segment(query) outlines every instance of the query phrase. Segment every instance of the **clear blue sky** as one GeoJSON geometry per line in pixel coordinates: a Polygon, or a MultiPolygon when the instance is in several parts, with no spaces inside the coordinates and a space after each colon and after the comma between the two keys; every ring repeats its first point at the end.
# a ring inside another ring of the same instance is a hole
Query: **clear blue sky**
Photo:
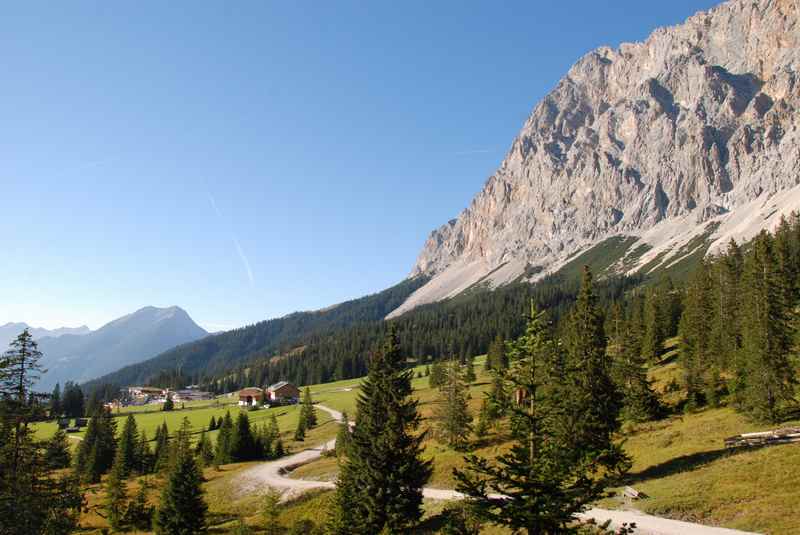
{"type": "Polygon", "coordinates": [[[212,330],[234,327],[294,311],[317,308],[383,289],[405,278],[430,230],[459,214],[497,166],[533,106],[582,54],[595,47],[645,38],[657,26],[676,23],[715,3],[703,0],[584,2],[425,2],[397,2],[29,2],[5,3],[0,18],[0,121],[0,323],[16,320],[47,327],[87,323],[91,328],[145,305],[181,305],[203,326],[212,330]]]}

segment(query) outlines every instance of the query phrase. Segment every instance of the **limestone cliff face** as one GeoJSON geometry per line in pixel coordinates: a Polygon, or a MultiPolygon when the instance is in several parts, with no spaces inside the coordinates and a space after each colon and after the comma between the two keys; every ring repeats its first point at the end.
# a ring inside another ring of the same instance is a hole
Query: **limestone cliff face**
{"type": "MultiPolygon", "coordinates": [[[[481,280],[497,285],[522,275],[527,266],[540,266],[547,272],[573,253],[612,235],[637,235],[656,248],[708,222],[732,217],[736,210],[800,184],[800,81],[797,69],[800,64],[800,0],[731,0],[707,12],[698,13],[681,25],[657,30],[644,42],[594,50],[578,61],[549,95],[536,106],[497,171],[460,216],[431,233],[411,273],[436,276],[394,314],[421,303],[448,297],[481,280]],[[669,231],[652,233],[662,226],[669,231]]],[[[778,209],[799,208],[792,198],[778,209]]]]}

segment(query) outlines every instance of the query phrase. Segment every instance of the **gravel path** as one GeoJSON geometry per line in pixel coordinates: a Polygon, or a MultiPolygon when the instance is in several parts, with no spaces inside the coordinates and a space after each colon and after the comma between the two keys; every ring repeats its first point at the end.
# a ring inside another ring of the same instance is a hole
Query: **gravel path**
{"type": "MultiPolygon", "coordinates": [[[[318,447],[305,450],[274,461],[265,462],[242,473],[240,489],[244,492],[251,492],[267,486],[279,489],[284,495],[284,500],[313,489],[334,489],[336,484],[332,482],[290,479],[287,474],[297,467],[318,459],[324,451],[333,449],[335,445],[335,438],[318,447]]],[[[610,519],[612,527],[618,527],[625,523],[636,523],[637,529],[635,533],[645,535],[755,535],[750,532],[714,527],[668,519],[631,511],[608,510],[596,508],[591,508],[579,516],[583,520],[593,519],[600,524],[610,519]]],[[[422,492],[425,498],[439,500],[463,499],[463,495],[453,490],[429,488],[425,487],[422,492]]],[[[318,404],[314,406],[330,414],[335,421],[342,421],[342,413],[325,406],[318,404]]]]}

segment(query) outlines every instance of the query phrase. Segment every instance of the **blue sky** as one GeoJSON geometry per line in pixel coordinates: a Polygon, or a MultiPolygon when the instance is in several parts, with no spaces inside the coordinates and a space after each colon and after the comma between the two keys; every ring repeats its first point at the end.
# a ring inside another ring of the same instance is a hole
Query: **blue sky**
{"type": "Polygon", "coordinates": [[[677,0],[670,2],[428,2],[21,2],[3,5],[0,26],[2,82],[0,86],[0,323],[18,320],[45,327],[84,324],[94,327],[145,305],[181,305],[204,327],[216,331],[299,310],[318,308],[385,288],[405,278],[430,230],[459,214],[494,170],[532,108],[582,54],[598,46],[643,39],[657,26],[677,23],[715,2],[677,0]]]}

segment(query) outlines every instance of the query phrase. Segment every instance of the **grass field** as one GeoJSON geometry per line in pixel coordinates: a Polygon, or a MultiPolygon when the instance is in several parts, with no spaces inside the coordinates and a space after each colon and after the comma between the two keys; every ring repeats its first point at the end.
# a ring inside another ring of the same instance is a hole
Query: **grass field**
{"type": "MultiPolygon", "coordinates": [[[[764,430],[771,427],[752,422],[728,407],[669,417],[657,422],[625,427],[625,448],[634,462],[627,482],[651,497],[635,503],[636,509],[661,516],[770,534],[800,534],[800,485],[796,484],[800,474],[800,444],[731,451],[724,448],[724,438],[741,433],[764,430]]],[[[425,456],[434,460],[434,471],[429,485],[444,488],[453,488],[452,469],[463,466],[463,455],[430,438],[425,443],[425,456]]],[[[652,367],[650,375],[659,393],[673,380],[680,383],[682,373],[676,361],[678,350],[676,338],[665,343],[665,353],[659,365],[652,367]]],[[[325,392],[332,384],[311,388],[332,407],[352,411],[358,391],[358,380],[343,382],[325,392]]],[[[293,473],[293,477],[326,480],[335,479],[338,466],[334,459],[326,458],[299,468],[293,473]]],[[[426,377],[414,380],[415,396],[420,400],[420,411],[424,418],[430,416],[436,392],[428,387],[426,377]]],[[[493,458],[508,447],[505,430],[491,434],[474,452],[493,458]]],[[[476,360],[477,381],[472,385],[470,405],[475,414],[488,385],[488,377],[482,369],[482,357],[476,360]]],[[[663,395],[667,403],[676,405],[683,393],[670,392],[663,395]]],[[[634,507],[613,497],[602,504],[609,507],[634,507]]],[[[796,425],[800,422],[788,422],[783,425],[796,425]]]]}
{"type": "MultiPolygon", "coordinates": [[[[236,418],[240,410],[239,406],[230,402],[227,398],[221,398],[218,403],[208,402],[204,405],[198,404],[181,409],[179,403],[173,411],[140,411],[115,413],[118,433],[120,433],[128,414],[134,414],[139,432],[145,432],[150,440],[154,438],[156,429],[166,421],[170,434],[180,427],[184,417],[189,419],[192,432],[196,434],[207,428],[212,416],[217,420],[230,411],[232,418],[236,418]]],[[[247,412],[252,425],[260,425],[268,422],[272,414],[276,416],[285,444],[296,449],[301,449],[316,437],[316,430],[312,430],[304,443],[294,443],[292,437],[298,422],[300,405],[293,405],[271,408],[265,408],[247,412]]],[[[336,427],[329,414],[323,411],[317,411],[319,428],[331,431],[324,436],[335,436],[336,427]]],[[[51,437],[57,428],[54,422],[36,423],[36,436],[41,439],[51,437]]],[[[68,434],[72,437],[82,438],[85,433],[85,427],[81,432],[68,434]]],[[[212,441],[216,439],[217,431],[207,433],[212,441]]],[[[321,443],[324,438],[318,438],[321,443]]]]}
{"type": "MultiPolygon", "coordinates": [[[[770,427],[754,424],[728,407],[669,417],[660,421],[625,427],[625,447],[634,462],[627,482],[650,497],[630,505],[612,497],[601,504],[610,507],[632,507],[653,514],[697,522],[773,534],[800,534],[798,504],[800,500],[800,444],[732,451],[724,449],[723,438],[741,433],[762,430],[770,427]]],[[[224,466],[221,472],[206,470],[206,489],[214,533],[226,533],[233,530],[240,518],[257,532],[263,523],[259,514],[261,497],[241,494],[236,491],[236,476],[250,464],[224,466]]],[[[229,410],[234,418],[240,409],[221,400],[219,404],[195,404],[169,413],[140,411],[133,413],[140,426],[152,437],[156,426],[165,420],[172,431],[186,415],[196,430],[205,427],[212,415],[217,418],[229,410]]],[[[324,411],[318,411],[320,425],[308,433],[306,442],[298,443],[291,440],[297,421],[299,406],[260,410],[250,413],[251,423],[266,421],[273,412],[277,415],[283,438],[290,450],[297,451],[335,437],[338,427],[324,411]]],[[[463,466],[463,455],[429,437],[425,442],[425,456],[435,462],[430,486],[453,488],[452,469],[463,466]]],[[[311,386],[314,401],[354,415],[361,379],[311,386]]],[[[330,491],[308,495],[285,505],[280,519],[288,528],[298,519],[307,518],[318,522],[327,508],[330,491]]],[[[676,362],[677,340],[667,341],[665,358],[649,373],[660,393],[671,380],[681,381],[681,371],[676,362]]],[[[294,470],[292,477],[322,480],[335,480],[339,465],[334,457],[324,458],[294,470]]],[[[437,393],[428,386],[428,377],[415,377],[425,367],[417,367],[413,384],[423,421],[423,429],[428,427],[437,393]]],[[[502,427],[493,430],[474,452],[492,458],[508,447],[507,431],[502,427]]],[[[475,415],[488,385],[488,376],[483,369],[483,357],[475,360],[477,379],[471,388],[470,406],[475,415]]],[[[419,533],[434,533],[443,504],[429,501],[426,505],[426,523],[419,533]]],[[[104,521],[98,516],[86,516],[87,528],[100,529],[104,521]]],[[[674,405],[680,401],[681,392],[665,394],[665,401],[674,405]]],[[[55,424],[44,424],[38,431],[42,437],[53,432],[55,424]]],[[[486,528],[485,534],[503,534],[502,530],[486,528]]]]}

